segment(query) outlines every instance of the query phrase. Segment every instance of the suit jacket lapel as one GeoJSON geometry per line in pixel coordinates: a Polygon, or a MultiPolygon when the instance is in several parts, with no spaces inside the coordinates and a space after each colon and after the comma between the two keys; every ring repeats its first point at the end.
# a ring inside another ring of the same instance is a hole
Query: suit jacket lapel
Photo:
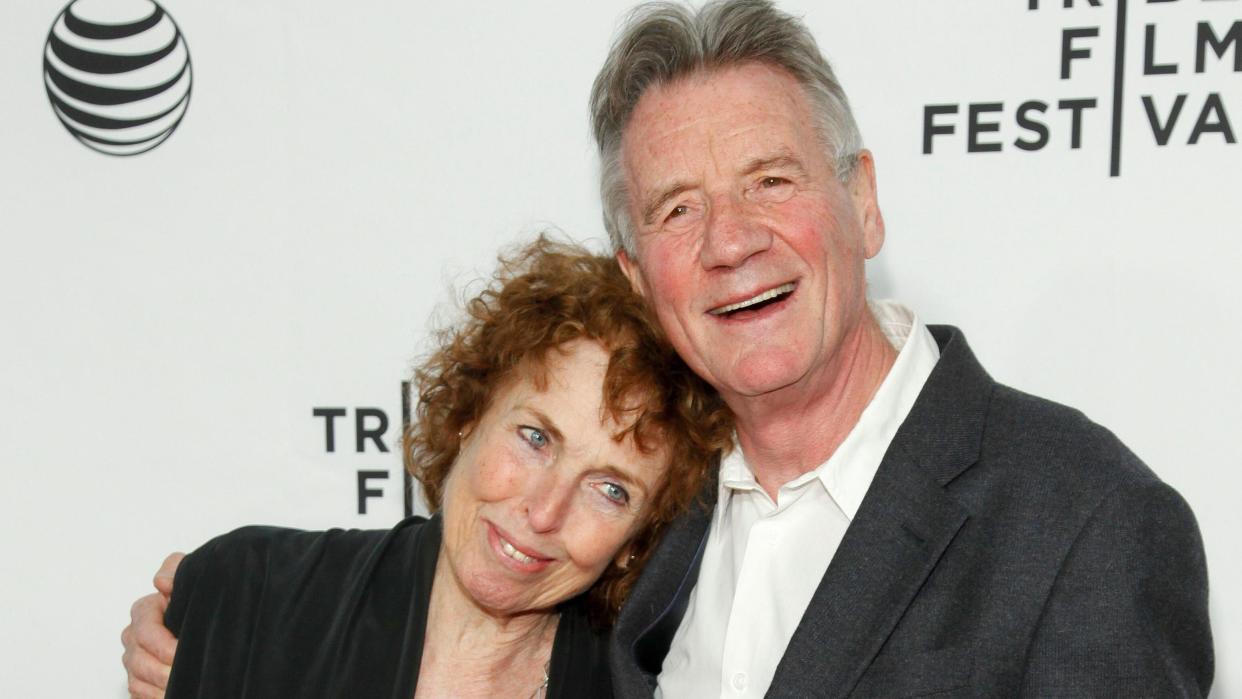
{"type": "Polygon", "coordinates": [[[768,696],[846,696],[869,664],[968,515],[946,495],[933,480],[918,477],[916,464],[906,456],[890,450],[814,595],[777,668],[768,696]]]}
{"type": "Polygon", "coordinates": [[[690,592],[694,584],[715,505],[717,482],[714,472],[704,487],[699,498],[689,511],[671,524],[631,592],[613,628],[610,659],[615,689],[619,697],[650,697],[661,664],[683,615],[690,592]]]}
{"type": "Polygon", "coordinates": [[[975,360],[961,335],[953,328],[931,327],[943,353],[909,415],[893,440],[859,509],[811,601],[778,666],[768,697],[846,696],[875,657],[938,560],[969,515],[942,487],[977,460],[986,410],[994,384],[975,360]]]}

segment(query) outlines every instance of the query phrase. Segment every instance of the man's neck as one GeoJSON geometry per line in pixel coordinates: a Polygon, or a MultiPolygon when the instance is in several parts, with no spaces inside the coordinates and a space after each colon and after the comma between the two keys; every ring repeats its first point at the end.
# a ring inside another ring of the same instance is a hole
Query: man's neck
{"type": "Polygon", "coordinates": [[[758,483],[774,501],[781,486],[827,461],[850,433],[893,365],[897,352],[888,341],[868,308],[856,327],[843,340],[834,360],[814,375],[809,375],[797,384],[764,396],[736,398],[728,402],[736,417],[738,440],[758,483]]]}

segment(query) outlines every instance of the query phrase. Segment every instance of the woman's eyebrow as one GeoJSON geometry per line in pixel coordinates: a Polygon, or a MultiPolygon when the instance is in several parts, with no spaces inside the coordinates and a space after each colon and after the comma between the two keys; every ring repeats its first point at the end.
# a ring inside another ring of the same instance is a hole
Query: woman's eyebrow
{"type": "Polygon", "coordinates": [[[638,491],[641,495],[646,496],[647,492],[646,486],[638,479],[629,473],[612,464],[605,464],[596,470],[624,482],[624,484],[638,491]]]}
{"type": "Polygon", "coordinates": [[[543,411],[535,407],[525,404],[518,404],[518,408],[533,417],[538,427],[550,433],[552,437],[558,441],[564,441],[564,434],[556,425],[554,421],[543,411]]]}

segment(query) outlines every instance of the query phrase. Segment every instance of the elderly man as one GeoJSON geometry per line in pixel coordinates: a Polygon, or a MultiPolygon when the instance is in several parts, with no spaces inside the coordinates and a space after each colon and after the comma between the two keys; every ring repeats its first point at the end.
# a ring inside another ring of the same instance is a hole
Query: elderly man
{"type": "MultiPolygon", "coordinates": [[[[1074,411],[993,383],[954,327],[924,325],[904,306],[866,302],[864,261],[880,252],[884,237],[872,155],[864,149],[844,94],[802,23],[759,0],[734,0],[694,9],[662,4],[642,6],[632,15],[595,83],[590,106],[601,157],[605,222],[622,266],[688,364],[721,392],[737,417],[737,445],[703,495],[707,506],[682,517],[660,546],[618,620],[611,652],[616,692],[623,697],[898,696],[1206,696],[1213,674],[1205,565],[1196,523],[1185,502],[1105,430],[1074,411]]],[[[133,640],[159,638],[150,620],[160,601],[154,596],[136,606],[136,632],[127,632],[130,666],[153,678],[159,667],[133,640]]],[[[169,639],[145,643],[169,656],[169,639]]]]}

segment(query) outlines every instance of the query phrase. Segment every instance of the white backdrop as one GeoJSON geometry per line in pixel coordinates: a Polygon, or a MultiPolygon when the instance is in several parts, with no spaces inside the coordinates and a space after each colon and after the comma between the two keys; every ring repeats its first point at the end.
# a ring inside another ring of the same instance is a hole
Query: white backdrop
{"type": "MultiPolygon", "coordinates": [[[[387,527],[402,515],[401,470],[394,450],[401,414],[401,386],[436,308],[452,307],[450,288],[489,270],[497,248],[551,225],[603,247],[585,97],[628,1],[493,3],[165,0],[193,56],[193,98],[178,131],[148,154],[123,158],[97,154],[74,140],[53,114],[41,76],[44,43],[62,4],[26,1],[0,3],[0,125],[6,138],[0,162],[0,322],[0,460],[5,474],[0,507],[6,573],[0,583],[0,695],[7,697],[121,697],[118,634],[163,555],[242,524],[387,527]],[[381,410],[388,419],[384,453],[368,440],[358,452],[354,424],[358,408],[381,410]],[[344,408],[331,454],[315,408],[344,408]],[[367,514],[358,514],[359,471],[388,474],[367,479],[367,514]]],[[[1196,72],[1196,32],[1203,21],[1221,38],[1242,19],[1238,0],[1130,1],[1126,9],[1119,177],[1109,177],[1118,1],[1043,0],[823,0],[783,4],[810,24],[851,96],[865,139],[875,153],[889,240],[869,271],[874,295],[899,297],[929,322],[958,324],[997,380],[1077,407],[1114,431],[1191,503],[1207,546],[1217,653],[1216,697],[1242,696],[1242,560],[1238,555],[1239,441],[1238,303],[1242,302],[1238,132],[1242,130],[1242,83],[1233,46],[1196,72]],[[1013,144],[1040,140],[1017,120],[1020,106],[1033,100],[1048,106],[1025,114],[1047,125],[1046,146],[1030,152],[1013,144]],[[931,153],[924,153],[924,110],[927,105],[957,105],[935,116],[931,153]],[[974,141],[1001,144],[1001,151],[968,152],[971,103],[976,108],[974,141]],[[1070,40],[1070,78],[1061,79],[1063,29],[1087,29],[1070,40]],[[1142,100],[1146,96],[1169,142],[1159,147],[1142,100]],[[1072,149],[1074,109],[1059,102],[1088,99],[1072,149]],[[1149,59],[1144,45],[1148,25],[1156,27],[1149,59]],[[1186,95],[1176,121],[1168,118],[1180,94],[1186,95]]],[[[82,0],[104,14],[136,0],[82,0]]]]}

